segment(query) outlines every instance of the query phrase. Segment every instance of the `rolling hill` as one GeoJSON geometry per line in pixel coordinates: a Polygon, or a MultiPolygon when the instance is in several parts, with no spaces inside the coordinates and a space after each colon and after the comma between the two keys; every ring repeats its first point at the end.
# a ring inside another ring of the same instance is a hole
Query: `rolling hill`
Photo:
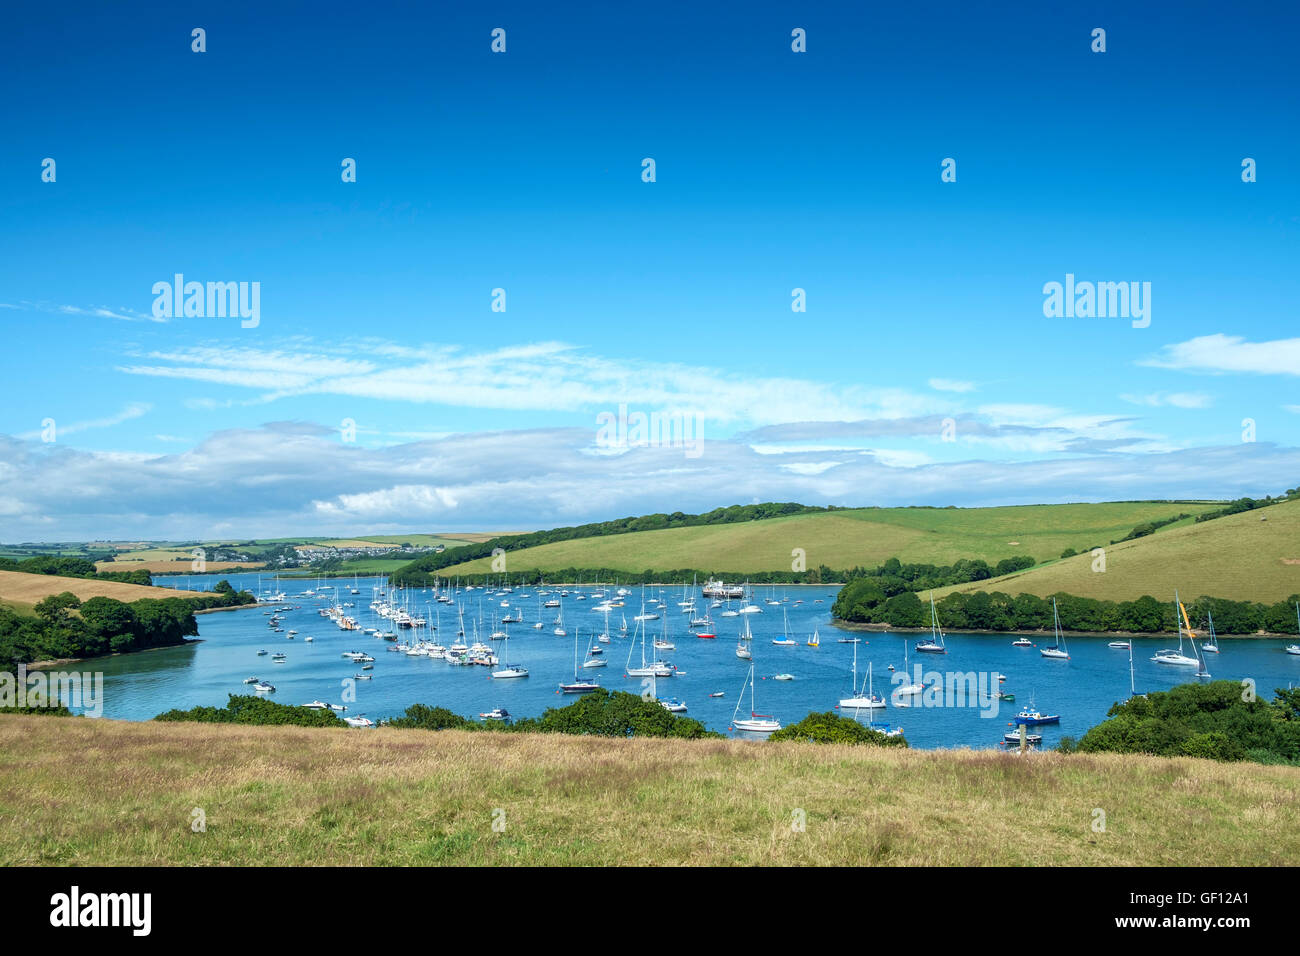
{"type": "MultiPolygon", "coordinates": [[[[739,578],[754,572],[791,570],[793,548],[803,548],[809,570],[822,565],[838,570],[877,565],[894,556],[905,562],[948,564],[963,558],[982,558],[990,563],[1017,555],[1029,555],[1043,562],[1070,548],[1080,549],[1122,538],[1139,524],[1168,519],[1182,513],[1193,515],[1219,507],[1219,503],[1153,502],[1111,502],[975,508],[871,508],[800,514],[739,523],[684,527],[568,540],[507,552],[507,571],[583,568],[628,573],[693,568],[739,578]]],[[[491,572],[491,559],[485,558],[451,566],[439,572],[442,577],[491,572]]],[[[1194,520],[1189,518],[1161,529],[1160,535],[1194,520]]]]}
{"type": "Polygon", "coordinates": [[[935,590],[936,599],[954,591],[1000,591],[1012,594],[1029,593],[1044,597],[1060,591],[1083,597],[1121,601],[1149,595],[1162,600],[1172,598],[1176,587],[1185,599],[1207,596],[1272,603],[1300,592],[1300,501],[1288,501],[1268,508],[1231,515],[1200,523],[1174,525],[1158,533],[1105,548],[1105,572],[1093,571],[1094,557],[1086,553],[1005,576],[935,590]]]}

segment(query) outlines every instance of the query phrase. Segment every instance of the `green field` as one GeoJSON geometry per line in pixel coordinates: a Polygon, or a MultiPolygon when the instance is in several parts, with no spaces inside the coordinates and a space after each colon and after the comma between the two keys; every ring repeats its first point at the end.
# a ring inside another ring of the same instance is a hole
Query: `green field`
{"type": "MultiPolygon", "coordinates": [[[[711,571],[734,577],[760,571],[791,570],[793,548],[803,548],[809,570],[824,565],[837,570],[878,565],[893,556],[905,562],[949,564],[963,558],[982,558],[990,563],[1025,553],[1041,561],[1055,558],[1068,547],[1078,549],[1124,537],[1138,524],[1186,513],[1194,515],[1221,506],[1214,503],[1121,502],[1117,503],[1040,505],[968,509],[893,508],[852,510],[796,515],[751,522],[666,529],[552,543],[507,554],[507,570],[582,568],[604,568],[631,573],[689,568],[711,571]]],[[[491,572],[490,557],[450,567],[442,575],[491,572]]]]}
{"type": "Polygon", "coordinates": [[[1145,595],[1171,600],[1176,587],[1184,599],[1206,596],[1273,603],[1300,592],[1300,501],[1289,502],[1191,525],[1171,526],[1152,535],[1105,548],[1105,572],[1093,571],[1094,557],[1087,553],[1008,576],[936,590],[936,598],[952,591],[998,590],[1011,594],[1030,593],[1043,597],[1059,592],[1107,600],[1132,600],[1145,595]]]}
{"type": "Polygon", "coordinates": [[[992,751],[916,751],[839,745],[638,739],[383,729],[368,731],[198,724],[166,724],[4,715],[0,725],[0,865],[612,865],[1226,865],[1290,865],[1300,858],[1300,768],[1122,755],[1011,754],[992,751]],[[194,807],[205,812],[206,832],[191,830],[194,807]],[[1096,807],[1106,811],[1106,832],[1093,832],[1096,807]]]}

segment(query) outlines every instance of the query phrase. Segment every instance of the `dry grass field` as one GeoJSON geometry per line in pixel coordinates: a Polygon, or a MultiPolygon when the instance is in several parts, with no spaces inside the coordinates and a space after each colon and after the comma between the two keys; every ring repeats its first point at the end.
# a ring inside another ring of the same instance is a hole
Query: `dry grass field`
{"type": "Polygon", "coordinates": [[[722,741],[625,740],[560,736],[382,729],[362,731],[9,716],[0,719],[0,865],[202,864],[285,865],[569,864],[742,865],[1279,865],[1300,861],[1300,769],[1165,758],[893,749],[722,741]],[[190,829],[196,806],[206,815],[206,833],[190,829]],[[1106,832],[1093,832],[1094,809],[1106,811],[1106,832]]]}
{"type": "MultiPolygon", "coordinates": [[[[146,570],[153,574],[183,574],[190,573],[190,562],[192,558],[187,554],[183,561],[169,560],[139,560],[131,558],[124,558],[109,562],[98,562],[95,567],[99,571],[123,571],[146,570]]],[[[210,561],[205,564],[208,572],[219,571],[236,570],[261,567],[261,562],[214,562],[210,561]]]]}
{"type": "Polygon", "coordinates": [[[104,596],[128,602],[145,598],[192,597],[193,592],[107,581],[8,571],[0,571],[0,602],[17,606],[35,604],[49,595],[70,591],[83,601],[93,597],[104,596]]]}

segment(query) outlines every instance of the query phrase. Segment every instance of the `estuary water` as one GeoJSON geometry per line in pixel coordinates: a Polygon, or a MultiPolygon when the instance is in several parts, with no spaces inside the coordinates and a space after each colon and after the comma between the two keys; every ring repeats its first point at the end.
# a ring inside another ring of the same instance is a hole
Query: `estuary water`
{"type": "MultiPolygon", "coordinates": [[[[362,714],[374,720],[399,715],[412,703],[442,706],[471,719],[500,706],[519,718],[576,701],[557,686],[574,678],[575,633],[579,663],[587,658],[588,641],[604,629],[605,615],[592,612],[591,587],[573,589],[562,599],[556,586],[542,599],[536,587],[519,587],[507,596],[460,589],[456,606],[435,603],[431,589],[397,591],[397,601],[430,621],[430,628],[398,630],[399,641],[421,636],[448,645],[455,642],[459,612],[463,610],[467,644],[477,636],[505,661],[527,667],[528,678],[494,681],[487,666],[451,666],[441,660],[390,652],[391,643],[359,631],[343,631],[318,611],[337,602],[362,626],[397,630],[369,607],[379,578],[350,579],[330,579],[336,590],[306,597],[315,579],[260,577],[261,585],[285,592],[284,603],[198,616],[201,643],[104,659],[64,668],[103,672],[103,717],[144,721],[168,709],[224,704],[229,694],[253,693],[243,680],[256,675],[277,687],[270,698],[281,703],[344,702],[345,683],[361,671],[341,653],[355,649],[375,657],[371,680],[352,681],[356,700],[347,704],[347,716],[362,714]],[[272,632],[267,611],[276,606],[294,608],[281,614],[283,633],[272,632]],[[524,622],[501,626],[504,599],[524,622]],[[568,637],[554,636],[556,613],[562,613],[568,637]],[[497,629],[509,633],[509,642],[487,640],[497,629]],[[542,600],[562,600],[561,608],[541,608],[542,600]],[[274,664],[268,654],[285,653],[286,663],[274,664]]],[[[678,676],[657,681],[657,696],[680,698],[694,719],[727,734],[750,663],[736,657],[737,640],[747,619],[753,635],[754,709],[791,725],[811,712],[833,710],[851,691],[855,646],[859,688],[870,664],[874,690],[888,705],[870,715],[876,725],[900,726],[912,747],[996,747],[1023,706],[1060,716],[1060,724],[1034,728],[1050,747],[1063,735],[1080,736],[1130,693],[1129,651],[1107,647],[1111,638],[1069,637],[1069,660],[1044,659],[1037,648],[1052,642],[1035,634],[1035,648],[1012,647],[1016,635],[947,633],[947,655],[909,652],[909,683],[920,665],[922,683],[954,684],[955,693],[898,699],[893,693],[904,669],[904,652],[928,634],[845,632],[829,623],[836,586],[755,587],[753,601],[763,612],[722,618],[722,610],[741,608],[743,601],[710,610],[716,639],[698,639],[678,606],[683,588],[645,588],[646,601],[662,596],[661,619],[647,623],[646,660],[653,659],[653,639],[665,637],[676,646],[658,654],[678,667],[678,676]],[[1015,703],[988,698],[1000,674],[1015,703]],[[788,633],[795,646],[773,645],[788,633]],[[807,645],[816,631],[820,646],[807,645]]],[[[1300,657],[1284,654],[1282,639],[1221,639],[1221,653],[1206,655],[1214,679],[1254,680],[1260,696],[1270,698],[1274,688],[1300,683],[1300,657]]],[[[625,662],[641,663],[640,634],[634,636],[643,591],[638,585],[610,615],[605,667],[578,671],[609,689],[642,693],[643,680],[624,676],[625,662]],[[625,616],[629,632],[618,631],[625,616]]],[[[1154,652],[1177,642],[1176,638],[1133,640],[1133,683],[1138,693],[1163,690],[1194,678],[1194,670],[1151,662],[1154,652]]],[[[224,576],[236,587],[259,593],[258,574],[156,577],[159,585],[208,591],[224,576]]],[[[712,603],[695,593],[700,614],[712,603]]],[[[750,712],[747,689],[740,715],[750,712]]]]}

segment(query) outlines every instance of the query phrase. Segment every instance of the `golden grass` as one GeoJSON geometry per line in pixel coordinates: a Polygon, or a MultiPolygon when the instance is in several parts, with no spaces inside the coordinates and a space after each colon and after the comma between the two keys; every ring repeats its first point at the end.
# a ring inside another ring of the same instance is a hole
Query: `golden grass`
{"type": "Polygon", "coordinates": [[[997,590],[1011,594],[1030,593],[1043,597],[1062,591],[1079,596],[1120,601],[1148,595],[1170,601],[1176,587],[1184,599],[1208,596],[1273,603],[1300,592],[1300,524],[1300,500],[1207,521],[1170,528],[1153,535],[1105,547],[1106,572],[1093,572],[1094,559],[1090,552],[1008,576],[936,590],[936,598],[953,591],[997,590]]]}
{"type": "Polygon", "coordinates": [[[853,865],[1279,865],[1300,860],[1300,769],[1180,759],[959,751],[932,752],[730,741],[621,740],[537,735],[380,730],[368,731],[116,722],[75,718],[0,716],[0,865],[306,864],[853,865]],[[198,806],[206,813],[206,833],[191,832],[191,811],[198,806]],[[1105,833],[1092,830],[1096,808],[1106,812],[1105,833]],[[504,811],[504,832],[492,830],[495,811],[504,811]],[[799,810],[807,815],[803,833],[792,827],[799,810]]]}
{"type": "MultiPolygon", "coordinates": [[[[98,571],[123,571],[146,570],[153,574],[183,574],[190,573],[190,563],[192,556],[187,553],[184,560],[150,560],[127,557],[113,561],[99,562],[95,565],[98,571]]],[[[208,572],[261,567],[263,562],[218,562],[208,561],[205,566],[208,572]]]]}
{"type": "Polygon", "coordinates": [[[53,594],[70,591],[83,601],[93,597],[104,596],[128,602],[145,598],[194,597],[194,592],[157,587],[151,587],[117,582],[8,571],[0,571],[0,598],[7,603],[32,605],[53,594]]]}

